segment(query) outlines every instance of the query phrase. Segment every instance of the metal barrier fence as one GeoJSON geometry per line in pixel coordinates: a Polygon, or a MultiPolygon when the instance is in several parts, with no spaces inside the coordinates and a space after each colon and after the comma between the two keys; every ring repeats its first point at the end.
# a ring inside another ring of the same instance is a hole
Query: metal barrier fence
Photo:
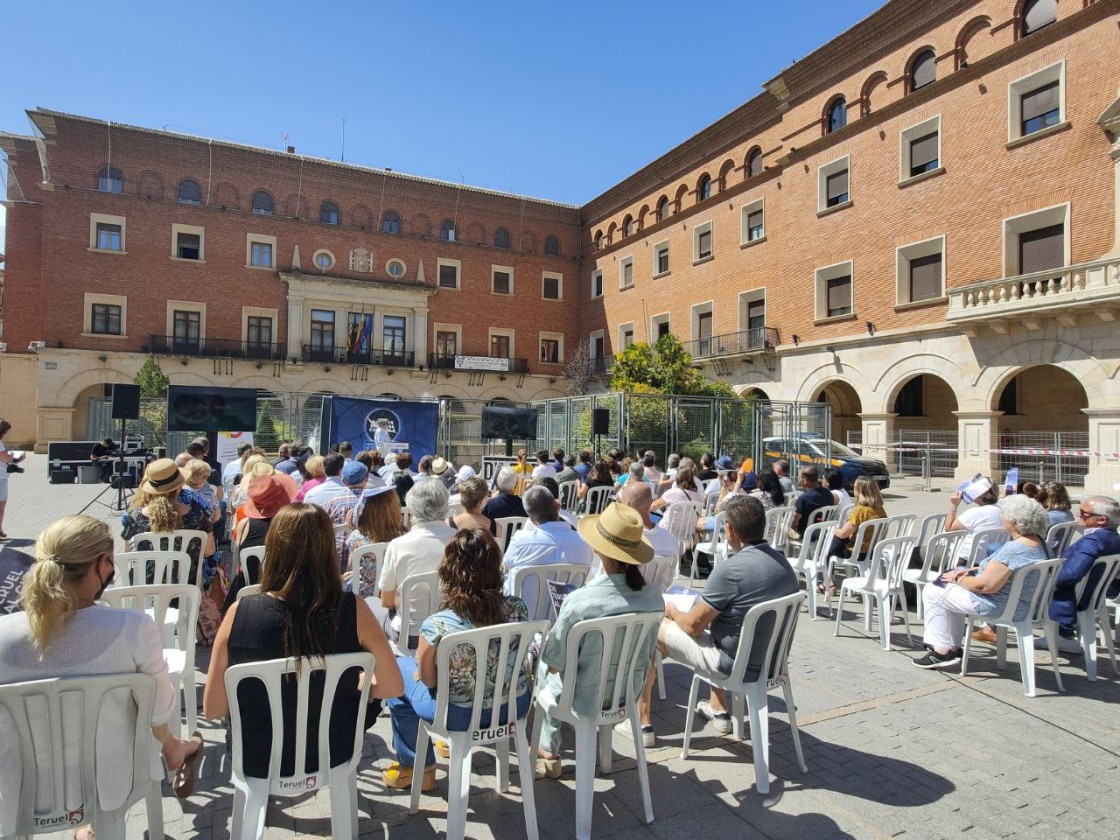
{"type": "MultiPolygon", "coordinates": [[[[930,477],[953,477],[958,463],[958,433],[954,431],[930,431],[904,430],[897,433],[890,445],[899,448],[889,451],[885,460],[895,474],[923,477],[927,475],[926,463],[928,459],[930,477]]],[[[862,431],[848,431],[847,444],[862,454],[862,431]]]]}

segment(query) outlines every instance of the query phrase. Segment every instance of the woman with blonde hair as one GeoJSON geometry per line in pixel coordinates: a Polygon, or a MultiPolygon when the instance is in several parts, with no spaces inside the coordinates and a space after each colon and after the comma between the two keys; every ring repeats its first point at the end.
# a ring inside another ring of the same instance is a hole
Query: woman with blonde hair
{"type": "MultiPolygon", "coordinates": [[[[865,536],[863,545],[857,547],[853,544],[855,536],[861,524],[868,521],[887,517],[883,504],[883,500],[877,482],[866,476],[860,476],[855,481],[853,488],[854,505],[845,524],[834,531],[828,556],[862,559],[870,547],[866,543],[870,540],[865,536]]],[[[838,584],[838,578],[834,577],[832,584],[833,595],[838,584]]],[[[823,591],[823,583],[817,586],[823,591]]]]}
{"type": "Polygon", "coordinates": [[[513,491],[514,495],[520,496],[528,486],[531,480],[531,476],[534,466],[528,461],[528,451],[523,448],[518,450],[517,455],[517,461],[512,468],[517,477],[517,483],[513,491]]]}
{"type": "MultiPolygon", "coordinates": [[[[211,473],[211,468],[206,462],[199,459],[190,459],[184,468],[187,486],[195,493],[204,509],[209,516],[213,526],[221,520],[222,514],[220,494],[221,488],[216,489],[207,482],[211,473]]],[[[214,535],[211,531],[205,552],[205,556],[209,558],[214,555],[216,548],[214,535]]]]}
{"type": "Polygon", "coordinates": [[[304,498],[308,492],[321,484],[325,481],[326,477],[324,466],[324,457],[320,455],[315,455],[308,459],[304,467],[309,477],[302,484],[296,497],[296,501],[303,502],[304,498]]]}
{"type": "MultiPolygon", "coordinates": [[[[0,682],[10,683],[51,678],[146,672],[154,678],[156,690],[151,729],[169,769],[177,772],[173,790],[180,796],[190,796],[203,740],[196,732],[189,741],[172,736],[168,724],[179,715],[179,697],[169,678],[160,630],[143,611],[112,608],[95,603],[114,577],[114,541],[107,525],[91,516],[65,516],[52,523],[43,531],[36,545],[36,560],[24,579],[20,612],[0,616],[0,682]]],[[[98,739],[98,763],[113,770],[98,774],[98,788],[106,798],[122,797],[130,784],[135,711],[119,694],[111,694],[103,708],[99,723],[102,732],[112,733],[113,737],[98,739]]],[[[0,738],[0,790],[10,792],[19,789],[18,739],[11,737],[0,738]]],[[[0,837],[12,835],[18,797],[0,797],[0,837]]],[[[12,733],[12,723],[0,708],[0,731],[12,733]]],[[[159,778],[159,767],[152,768],[154,778],[159,778]]],[[[68,766],[67,773],[78,771],[68,766]]]]}

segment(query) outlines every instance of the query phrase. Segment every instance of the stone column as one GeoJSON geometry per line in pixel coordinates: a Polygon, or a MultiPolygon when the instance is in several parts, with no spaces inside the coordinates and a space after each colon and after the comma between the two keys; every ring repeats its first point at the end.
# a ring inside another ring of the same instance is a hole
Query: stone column
{"type": "Polygon", "coordinates": [[[427,365],[428,310],[424,308],[412,308],[413,331],[412,344],[415,355],[415,362],[416,366],[427,365]]]}
{"type": "Polygon", "coordinates": [[[288,305],[287,330],[287,354],[288,358],[300,359],[302,354],[303,326],[303,298],[289,298],[288,305]]]}
{"type": "Polygon", "coordinates": [[[866,457],[882,460],[888,466],[888,473],[892,471],[892,458],[897,462],[894,452],[887,448],[895,442],[895,423],[896,413],[859,413],[862,423],[862,436],[863,448],[860,454],[866,457]]]}
{"type": "Polygon", "coordinates": [[[970,479],[978,472],[993,478],[993,483],[998,483],[999,477],[993,475],[997,459],[993,452],[999,446],[999,418],[1003,415],[1003,411],[953,411],[958,418],[958,465],[955,476],[958,483],[970,479]]]}
{"type": "Polygon", "coordinates": [[[1120,458],[1115,456],[1120,453],[1120,408],[1105,408],[1101,409],[1081,409],[1089,417],[1089,450],[1102,453],[1103,457],[1090,457],[1088,474],[1085,479],[1084,490],[1085,494],[1102,494],[1116,498],[1120,493],[1113,486],[1120,482],[1120,458]]]}

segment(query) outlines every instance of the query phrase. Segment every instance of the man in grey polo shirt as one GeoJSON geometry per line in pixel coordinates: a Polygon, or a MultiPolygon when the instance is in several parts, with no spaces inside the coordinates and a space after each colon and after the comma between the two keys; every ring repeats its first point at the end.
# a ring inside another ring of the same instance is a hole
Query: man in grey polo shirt
{"type": "MultiPolygon", "coordinates": [[[[762,602],[796,593],[799,589],[796,576],[785,557],[764,541],[765,511],[757,499],[747,496],[734,496],[726,504],[726,535],[732,554],[715,566],[700,597],[689,611],[685,612],[668,603],[659,633],[658,648],[667,656],[692,668],[699,673],[726,675],[731,672],[740,637],[743,619],[750,608],[762,602]]],[[[710,701],[700,701],[696,712],[711,721],[715,731],[725,734],[731,731],[731,720],[725,704],[725,692],[712,688],[710,701]]],[[[761,621],[755,634],[767,637],[772,629],[761,621]]]]}

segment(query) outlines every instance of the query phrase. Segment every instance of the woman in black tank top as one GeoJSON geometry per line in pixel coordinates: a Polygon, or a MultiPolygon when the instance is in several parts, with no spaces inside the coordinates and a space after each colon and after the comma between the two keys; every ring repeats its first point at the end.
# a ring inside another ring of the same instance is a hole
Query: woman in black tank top
{"type": "MultiPolygon", "coordinates": [[[[365,603],[342,591],[332,525],[326,513],[314,505],[290,504],[275,515],[265,540],[267,562],[262,572],[261,593],[234,603],[216,638],[204,695],[204,713],[213,719],[230,713],[223,678],[229,665],[291,657],[308,657],[314,660],[330,654],[370,651],[376,660],[371,702],[366,710],[359,710],[359,673],[346,673],[335,695],[329,737],[331,767],[348,761],[352,753],[354,727],[360,711],[369,727],[380,709],[379,700],[400,695],[402,678],[388,643],[365,603]]],[[[267,778],[273,736],[266,692],[262,683],[248,682],[239,687],[239,702],[254,712],[242,720],[244,769],[249,777],[267,778]]],[[[306,767],[294,769],[294,743],[297,678],[294,674],[282,688],[284,735],[280,774],[319,771],[317,747],[319,715],[309,714],[306,767]]],[[[322,700],[324,689],[322,671],[311,675],[310,696],[313,710],[322,700]]]]}

